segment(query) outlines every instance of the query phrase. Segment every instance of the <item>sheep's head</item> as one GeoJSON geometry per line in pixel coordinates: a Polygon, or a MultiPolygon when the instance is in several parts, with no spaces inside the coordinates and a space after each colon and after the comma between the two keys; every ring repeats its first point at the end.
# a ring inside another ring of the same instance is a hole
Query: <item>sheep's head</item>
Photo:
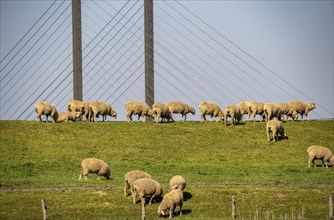
{"type": "Polygon", "coordinates": [[[148,117],[153,118],[155,117],[155,114],[154,113],[150,108],[147,114],[148,117]]]}
{"type": "Polygon", "coordinates": [[[315,103],[311,102],[307,104],[308,108],[311,110],[316,109],[316,107],[315,103]]]}
{"type": "Polygon", "coordinates": [[[116,120],[117,116],[117,114],[111,107],[110,110],[109,114],[110,116],[115,118],[116,120]]]}
{"type": "Polygon", "coordinates": [[[332,156],[329,161],[329,164],[333,166],[334,169],[334,156],[332,156]]]}
{"type": "Polygon", "coordinates": [[[104,175],[108,180],[110,177],[111,171],[109,167],[104,175]]]}
{"type": "Polygon", "coordinates": [[[163,202],[159,205],[158,210],[158,216],[160,216],[160,217],[165,215],[166,210],[167,212],[167,208],[164,204],[163,206],[163,202]]]}
{"type": "Polygon", "coordinates": [[[81,118],[82,114],[82,112],[75,112],[75,119],[77,119],[81,118]]]}
{"type": "Polygon", "coordinates": [[[190,107],[190,111],[194,116],[195,114],[195,109],[192,107],[190,107]]]}

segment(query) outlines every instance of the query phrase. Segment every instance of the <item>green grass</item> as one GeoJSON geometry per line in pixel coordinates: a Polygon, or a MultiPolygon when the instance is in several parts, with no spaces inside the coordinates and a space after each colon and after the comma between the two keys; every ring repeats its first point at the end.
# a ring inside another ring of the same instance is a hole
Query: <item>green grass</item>
{"type": "MultiPolygon", "coordinates": [[[[230,218],[231,194],[237,194],[239,216],[246,218],[253,217],[256,210],[262,215],[269,210],[278,220],[281,215],[295,213],[304,209],[306,218],[322,219],[327,216],[328,194],[334,191],[334,168],[325,169],[320,167],[312,169],[307,168],[308,160],[306,150],[308,146],[315,144],[330,147],[334,152],[334,121],[309,121],[284,124],[289,140],[267,143],[264,123],[250,123],[226,127],[219,123],[179,122],[162,124],[134,122],[65,123],[61,124],[41,123],[30,121],[0,121],[1,158],[0,163],[0,189],[37,188],[83,186],[123,186],[123,177],[126,172],[135,169],[145,170],[151,174],[153,178],[166,185],[171,177],[176,174],[184,175],[189,185],[186,190],[192,197],[185,202],[184,209],[189,211],[181,219],[195,219],[230,218]],[[96,175],[88,175],[88,181],[78,181],[81,160],[88,157],[97,157],[107,162],[112,169],[111,180],[96,180],[96,175]],[[278,186],[262,187],[212,186],[213,184],[332,184],[328,187],[306,186],[301,187],[293,186],[286,187],[278,186]],[[198,184],[211,185],[209,188],[195,188],[198,184]]],[[[46,197],[51,218],[62,219],[91,219],[140,218],[140,205],[135,206],[131,204],[131,199],[122,197],[122,189],[113,189],[101,194],[96,190],[61,192],[52,191],[44,192],[0,192],[0,219],[35,219],[41,216],[40,200],[46,197]]],[[[157,203],[147,210],[149,219],[156,218],[157,203]]]]}

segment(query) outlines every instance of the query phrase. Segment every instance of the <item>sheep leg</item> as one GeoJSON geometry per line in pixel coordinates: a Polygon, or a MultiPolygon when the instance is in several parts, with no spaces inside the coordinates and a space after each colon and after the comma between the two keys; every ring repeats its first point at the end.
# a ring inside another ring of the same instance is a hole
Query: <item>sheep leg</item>
{"type": "Polygon", "coordinates": [[[267,130],[267,139],[269,143],[270,141],[270,130],[267,130]]]}
{"type": "MultiPolygon", "coordinates": [[[[127,197],[127,191],[130,187],[130,185],[126,182],[128,181],[125,181],[124,190],[124,197],[127,197]]],[[[132,190],[131,191],[132,193],[132,190]]]]}
{"type": "Polygon", "coordinates": [[[141,199],[142,209],[142,219],[144,220],[146,216],[146,201],[145,197],[141,199]]]}
{"type": "Polygon", "coordinates": [[[152,203],[152,201],[154,197],[154,195],[150,198],[149,205],[153,204],[152,203]]]}
{"type": "Polygon", "coordinates": [[[182,202],[179,204],[180,208],[180,217],[182,214],[182,209],[183,203],[182,202]]]}

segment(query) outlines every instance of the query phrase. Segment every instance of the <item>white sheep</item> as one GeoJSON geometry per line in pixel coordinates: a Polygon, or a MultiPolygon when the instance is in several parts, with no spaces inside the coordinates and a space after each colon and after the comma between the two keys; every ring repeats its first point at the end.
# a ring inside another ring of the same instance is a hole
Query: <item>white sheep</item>
{"type": "Polygon", "coordinates": [[[249,111],[252,117],[253,117],[253,121],[255,122],[255,119],[256,115],[260,115],[262,117],[262,121],[264,121],[264,103],[260,102],[251,102],[249,107],[249,111]]]}
{"type": "Polygon", "coordinates": [[[227,117],[230,117],[231,119],[232,126],[233,126],[238,123],[242,118],[242,114],[241,116],[240,111],[238,107],[233,105],[228,105],[225,110],[226,110],[224,118],[225,124],[226,126],[227,124],[227,117]]]}
{"type": "Polygon", "coordinates": [[[298,101],[288,102],[288,104],[293,107],[291,108],[294,110],[299,114],[301,115],[302,121],[303,121],[304,114],[309,121],[308,114],[311,110],[316,109],[316,107],[315,103],[311,102],[304,102],[298,101]]]}
{"type": "Polygon", "coordinates": [[[81,110],[82,114],[85,118],[85,121],[90,121],[93,119],[91,118],[92,116],[90,109],[90,102],[82,102],[81,105],[81,110]]]}
{"type": "MultiPolygon", "coordinates": [[[[67,109],[70,112],[79,112],[83,113],[82,108],[82,104],[83,102],[79,100],[72,100],[68,102],[67,109]]],[[[80,122],[81,120],[81,115],[80,117],[80,122]]]]}
{"type": "Polygon", "coordinates": [[[243,114],[248,114],[248,122],[250,119],[250,110],[249,108],[252,102],[239,102],[236,106],[239,108],[241,116],[242,117],[245,115],[243,114]]]}
{"type": "Polygon", "coordinates": [[[277,105],[281,110],[283,121],[284,119],[284,115],[286,115],[286,121],[288,121],[288,117],[291,117],[293,122],[295,119],[296,121],[298,113],[292,108],[292,106],[286,103],[278,103],[277,105]]]}
{"type": "Polygon", "coordinates": [[[165,213],[168,209],[169,211],[169,218],[172,218],[176,206],[179,206],[180,208],[180,215],[182,215],[182,209],[184,197],[183,196],[183,191],[179,189],[177,189],[171,191],[164,196],[162,201],[158,208],[158,215],[161,216],[165,215],[165,213]]]}
{"type": "Polygon", "coordinates": [[[143,122],[145,122],[145,116],[147,116],[151,118],[155,117],[154,116],[153,112],[145,102],[134,101],[130,101],[125,104],[127,120],[129,123],[130,119],[132,122],[132,115],[138,115],[138,119],[139,121],[140,117],[143,117],[143,122]]]}
{"type": "Polygon", "coordinates": [[[142,178],[150,178],[151,180],[151,175],[143,171],[138,170],[134,170],[126,173],[124,177],[125,183],[124,190],[124,194],[125,198],[128,194],[127,192],[129,188],[131,192],[132,195],[133,193],[133,185],[136,180],[142,178]]]}
{"type": "Polygon", "coordinates": [[[75,119],[81,119],[81,117],[82,113],[80,112],[60,112],[58,116],[57,122],[66,122],[71,121],[73,122],[77,120],[75,119]]]}
{"type": "Polygon", "coordinates": [[[211,102],[203,102],[198,106],[201,112],[200,116],[200,120],[202,123],[203,119],[206,121],[205,115],[211,115],[210,122],[212,121],[212,117],[216,117],[216,121],[218,122],[217,117],[221,120],[223,121],[224,119],[224,113],[220,107],[220,106],[211,102]]]}
{"type": "Polygon", "coordinates": [[[161,197],[163,193],[162,186],[160,183],[153,179],[149,178],[142,178],[135,180],[133,186],[133,195],[132,193],[133,200],[133,204],[136,204],[136,201],[137,195],[141,201],[144,198],[150,198],[149,205],[151,205],[153,199],[161,197]]]}
{"type": "Polygon", "coordinates": [[[271,120],[274,116],[275,117],[279,120],[281,120],[281,116],[282,114],[281,110],[277,104],[270,103],[266,103],[264,106],[264,112],[266,119],[267,122],[271,120]]]}
{"type": "Polygon", "coordinates": [[[288,138],[284,132],[284,129],[283,122],[276,119],[274,119],[269,121],[268,121],[266,125],[266,129],[268,142],[270,142],[270,132],[272,132],[274,142],[275,142],[277,138],[278,141],[278,134],[280,134],[283,140],[288,138]]]}
{"type": "Polygon", "coordinates": [[[90,173],[97,173],[98,176],[97,179],[100,179],[101,176],[103,176],[109,179],[111,172],[111,171],[107,163],[100,159],[96,158],[87,158],[81,161],[81,172],[79,178],[79,180],[81,180],[83,176],[87,181],[87,175],[90,173]]]}
{"type": "Polygon", "coordinates": [[[107,115],[108,115],[115,118],[116,120],[117,114],[108,103],[104,102],[91,102],[89,106],[90,110],[90,115],[89,117],[90,119],[92,115],[93,117],[95,122],[97,122],[97,120],[96,118],[100,115],[104,116],[103,117],[103,121],[105,121],[107,115]]]}
{"type": "Polygon", "coordinates": [[[184,122],[186,119],[186,115],[189,113],[195,114],[195,109],[191,106],[183,102],[179,102],[173,101],[175,102],[170,102],[166,104],[169,109],[171,113],[172,114],[176,113],[177,114],[181,114],[182,116],[182,120],[184,117],[184,122]]]}
{"type": "Polygon", "coordinates": [[[181,189],[183,191],[185,189],[186,185],[186,181],[184,177],[180,175],[176,175],[172,177],[169,182],[169,188],[170,190],[181,189]]]}
{"type": "Polygon", "coordinates": [[[317,159],[318,160],[322,160],[322,168],[325,162],[325,164],[328,169],[328,163],[334,167],[334,158],[333,154],[329,148],[324,147],[320,146],[313,145],[309,147],[308,147],[307,151],[309,160],[308,162],[308,166],[310,169],[310,165],[312,162],[312,167],[315,167],[315,163],[313,162],[317,159]]]}
{"type": "Polygon", "coordinates": [[[38,122],[42,122],[41,115],[45,115],[46,117],[46,123],[48,120],[48,116],[50,116],[51,117],[53,122],[56,123],[56,122],[58,118],[58,113],[56,108],[55,105],[52,104],[47,102],[37,102],[34,107],[34,109],[36,113],[36,119],[38,122]]]}
{"type": "Polygon", "coordinates": [[[152,106],[152,110],[154,114],[156,123],[158,123],[160,116],[161,118],[161,122],[165,121],[164,120],[166,118],[168,123],[170,120],[174,120],[172,118],[172,115],[169,109],[166,104],[160,103],[156,103],[152,106]]]}

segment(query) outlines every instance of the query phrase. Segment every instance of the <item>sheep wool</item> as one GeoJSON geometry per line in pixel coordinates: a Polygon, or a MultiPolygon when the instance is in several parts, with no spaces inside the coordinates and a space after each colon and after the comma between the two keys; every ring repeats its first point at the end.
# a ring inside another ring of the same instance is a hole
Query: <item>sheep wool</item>
{"type": "Polygon", "coordinates": [[[271,120],[274,116],[275,117],[279,120],[281,120],[281,110],[277,104],[270,103],[266,103],[264,106],[264,112],[266,119],[267,122],[271,120]]]}
{"type": "Polygon", "coordinates": [[[176,175],[172,177],[169,182],[169,188],[170,190],[181,189],[183,191],[185,189],[186,185],[186,181],[184,177],[180,175],[176,175]]]}
{"type": "Polygon", "coordinates": [[[91,121],[90,115],[91,117],[92,115],[90,111],[90,102],[82,102],[81,104],[81,108],[82,114],[85,118],[85,121],[91,121]]]}
{"type": "Polygon", "coordinates": [[[222,121],[224,120],[224,113],[220,107],[220,106],[211,102],[203,102],[198,106],[201,112],[200,115],[200,119],[201,123],[203,120],[203,118],[205,122],[206,120],[205,115],[211,115],[210,122],[212,121],[212,117],[216,117],[216,121],[218,122],[217,117],[222,121]]]}
{"type": "Polygon", "coordinates": [[[100,115],[104,116],[103,117],[103,121],[105,121],[107,115],[108,115],[116,119],[117,115],[117,114],[108,103],[104,102],[91,102],[89,106],[90,110],[90,114],[89,119],[91,116],[92,115],[95,122],[97,122],[97,120],[96,118],[100,115]]]}
{"type": "Polygon", "coordinates": [[[100,159],[96,158],[87,158],[81,161],[81,172],[79,178],[79,180],[81,180],[83,176],[87,181],[87,175],[90,173],[97,173],[98,177],[97,179],[100,179],[101,176],[103,176],[109,179],[111,172],[111,171],[107,163],[100,159]]]}
{"type": "Polygon", "coordinates": [[[169,109],[166,104],[160,103],[156,103],[152,106],[152,110],[154,114],[156,123],[158,123],[159,119],[160,118],[161,118],[161,122],[163,122],[165,118],[166,119],[168,123],[170,120],[174,120],[172,119],[172,115],[169,109]]]}
{"type": "Polygon", "coordinates": [[[183,196],[183,192],[181,189],[177,189],[171,191],[164,196],[162,201],[158,208],[158,215],[161,216],[165,215],[165,213],[168,209],[169,211],[169,218],[172,218],[176,206],[179,206],[180,208],[180,215],[182,215],[182,209],[184,197],[183,196]]]}
{"type": "Polygon", "coordinates": [[[56,122],[58,118],[58,113],[56,108],[55,105],[52,104],[47,102],[37,102],[34,107],[34,109],[36,113],[36,119],[38,122],[42,122],[41,115],[45,115],[46,117],[46,123],[48,120],[48,116],[50,116],[51,117],[53,122],[56,123],[56,122]]]}
{"type": "Polygon", "coordinates": [[[283,122],[276,119],[274,119],[267,122],[266,126],[267,136],[268,142],[270,142],[270,132],[272,133],[274,142],[277,140],[278,140],[278,134],[280,134],[283,140],[288,138],[284,132],[283,122]]]}
{"type": "Polygon", "coordinates": [[[313,146],[308,147],[307,151],[309,160],[308,163],[308,165],[309,169],[312,162],[312,167],[315,167],[315,165],[314,161],[317,160],[322,160],[322,168],[324,165],[325,164],[328,169],[328,164],[333,165],[334,168],[334,157],[332,152],[329,148],[315,145],[311,145],[313,146]]]}
{"type": "Polygon", "coordinates": [[[311,110],[316,109],[316,107],[315,103],[311,102],[309,102],[293,101],[288,103],[292,108],[294,110],[299,114],[300,114],[303,121],[303,119],[304,114],[309,121],[308,114],[311,110]]]}
{"type": "Polygon", "coordinates": [[[239,122],[242,118],[242,116],[238,107],[233,105],[228,105],[226,108],[225,116],[224,117],[225,125],[227,125],[227,117],[230,117],[231,118],[231,122],[232,126],[233,126],[238,123],[239,123],[239,122]]]}
{"type": "Polygon", "coordinates": [[[249,108],[252,102],[239,102],[236,106],[239,108],[241,116],[242,117],[245,115],[243,114],[248,114],[248,122],[250,119],[250,110],[249,108]]]}
{"type": "Polygon", "coordinates": [[[255,122],[255,119],[256,115],[260,115],[262,117],[262,121],[264,121],[264,103],[260,102],[251,102],[249,107],[249,111],[252,117],[253,117],[253,121],[255,122]]]}
{"type": "Polygon", "coordinates": [[[151,179],[151,175],[143,171],[138,170],[134,170],[126,173],[124,177],[125,183],[124,190],[124,194],[125,198],[128,194],[127,192],[129,188],[131,190],[131,194],[133,194],[133,185],[136,180],[142,178],[147,178],[151,179]]]}
{"type": "Polygon", "coordinates": [[[131,119],[132,122],[132,115],[138,115],[138,119],[139,121],[140,117],[143,117],[143,122],[145,122],[145,116],[147,116],[151,118],[153,118],[153,112],[145,102],[134,101],[130,101],[125,104],[125,106],[127,119],[128,123],[131,119]]]}
{"type": "Polygon", "coordinates": [[[159,182],[150,178],[142,178],[135,180],[135,181],[133,185],[133,195],[132,193],[133,200],[133,204],[136,204],[136,201],[137,195],[141,201],[144,198],[150,198],[149,205],[151,205],[153,199],[158,198],[156,197],[161,197],[163,193],[162,186],[159,182]]]}
{"type": "Polygon", "coordinates": [[[66,122],[70,121],[74,122],[77,119],[81,119],[81,114],[83,113],[79,112],[60,112],[58,117],[57,122],[66,122]]]}
{"type": "Polygon", "coordinates": [[[181,114],[182,116],[182,120],[184,117],[184,122],[186,119],[186,115],[189,113],[195,114],[195,109],[191,106],[183,102],[178,102],[175,101],[167,103],[167,107],[168,107],[171,113],[172,114],[176,113],[177,114],[181,114]]]}
{"type": "Polygon", "coordinates": [[[286,115],[286,122],[288,119],[288,117],[291,117],[292,121],[296,120],[297,118],[298,113],[294,110],[293,110],[292,106],[286,103],[279,103],[276,105],[280,108],[282,115],[283,121],[284,119],[284,115],[286,115]]]}

